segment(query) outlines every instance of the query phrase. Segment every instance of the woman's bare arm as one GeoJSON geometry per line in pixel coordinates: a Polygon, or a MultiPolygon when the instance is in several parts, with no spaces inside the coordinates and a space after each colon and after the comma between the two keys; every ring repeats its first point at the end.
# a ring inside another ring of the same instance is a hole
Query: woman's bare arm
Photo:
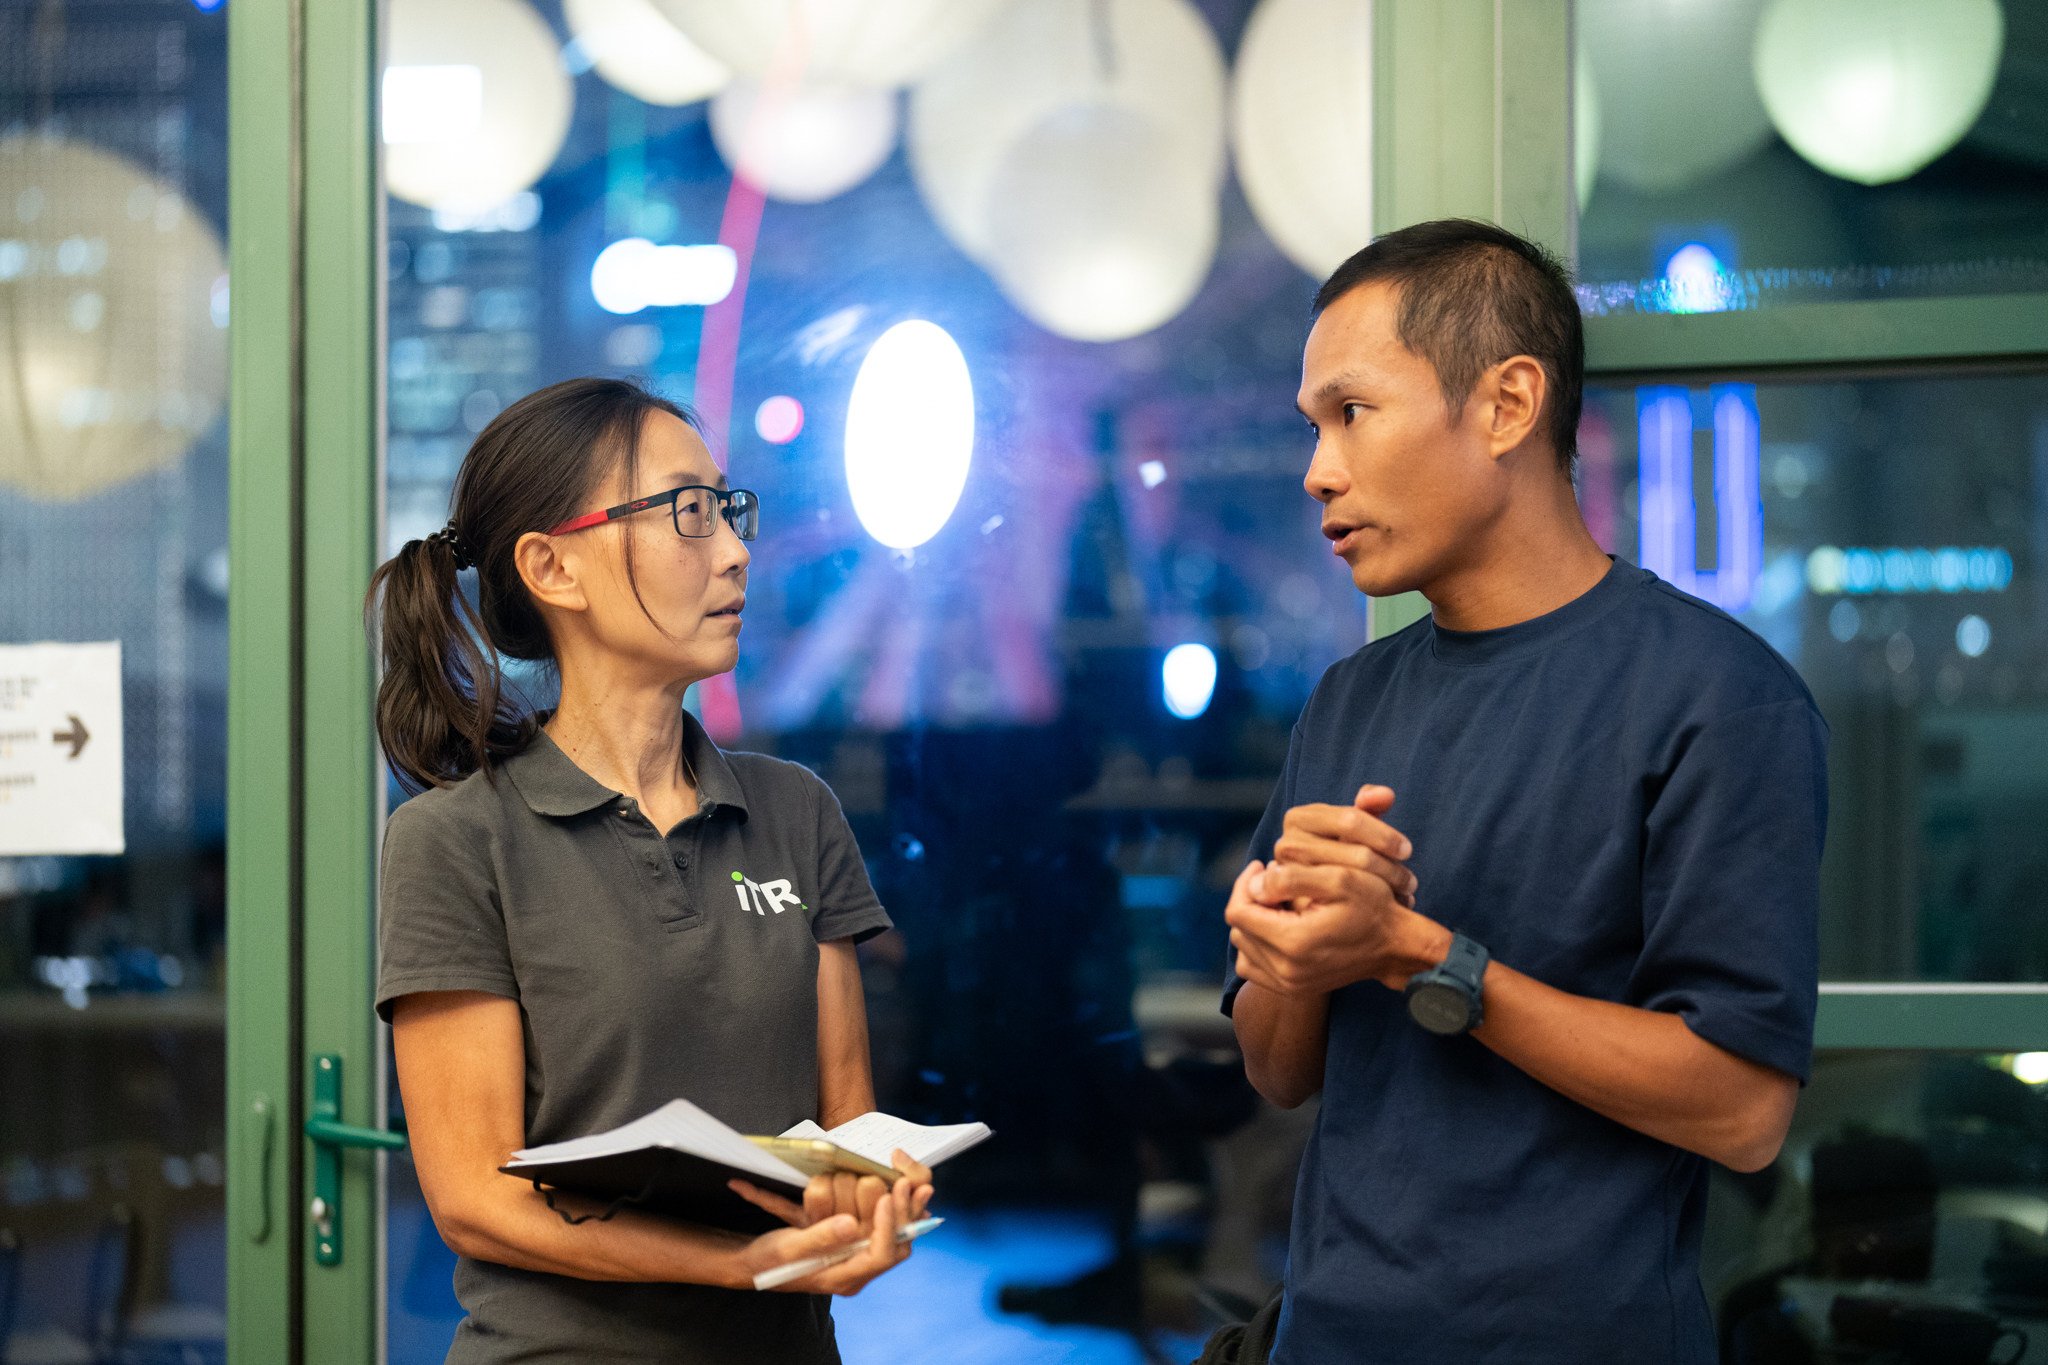
{"type": "Polygon", "coordinates": [[[864,996],[856,947],[850,939],[820,944],[817,983],[818,1011],[819,1125],[830,1128],[875,1109],[875,1102],[864,996]]]}
{"type": "MultiPolygon", "coordinates": [[[[698,1283],[745,1289],[760,1270],[846,1245],[867,1233],[870,1244],[859,1257],[787,1287],[795,1292],[848,1293],[902,1259],[909,1249],[895,1247],[896,1201],[880,1200],[869,1228],[849,1216],[748,1238],[626,1211],[607,1221],[569,1225],[530,1184],[496,1170],[524,1141],[524,1044],[518,1003],[483,992],[434,992],[402,997],[393,1010],[393,1037],[413,1157],[432,1217],[444,1241],[459,1254],[519,1268],[591,1280],[698,1283]]],[[[598,1211],[594,1202],[557,1193],[556,1203],[578,1213],[598,1211]]]]}

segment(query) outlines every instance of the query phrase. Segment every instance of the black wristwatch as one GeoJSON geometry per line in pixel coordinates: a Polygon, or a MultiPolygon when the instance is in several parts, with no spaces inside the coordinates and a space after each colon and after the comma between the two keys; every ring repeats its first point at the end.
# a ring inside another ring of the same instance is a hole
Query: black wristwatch
{"type": "Polygon", "coordinates": [[[1482,983],[1490,955],[1485,948],[1461,934],[1455,934],[1447,957],[1440,966],[1412,977],[1405,991],[1409,1014],[1420,1026],[1434,1033],[1447,1036],[1465,1033],[1479,1026],[1483,1020],[1482,983]]]}

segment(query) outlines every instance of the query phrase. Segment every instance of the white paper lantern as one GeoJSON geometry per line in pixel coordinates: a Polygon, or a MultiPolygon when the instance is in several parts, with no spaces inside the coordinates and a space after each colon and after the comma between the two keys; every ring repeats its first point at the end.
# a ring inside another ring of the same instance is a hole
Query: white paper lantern
{"type": "Polygon", "coordinates": [[[600,75],[613,86],[649,104],[680,107],[712,96],[727,83],[731,72],[685,36],[656,6],[653,0],[564,0],[564,15],[570,29],[600,75]]]}
{"type": "Polygon", "coordinates": [[[1172,139],[1152,120],[1116,106],[1092,106],[1056,114],[1026,135],[1002,158],[990,187],[990,269],[1006,295],[1029,317],[1054,333],[1085,341],[1118,340],[1150,331],[1179,313],[1193,298],[1209,271],[1217,242],[1218,210],[1214,190],[1172,155],[1172,139]]]}
{"type": "Polygon", "coordinates": [[[1770,118],[1784,138],[1803,158],[1830,174],[1869,186],[1909,177],[1954,146],[1978,120],[1991,94],[2003,51],[2003,15],[1997,0],[1777,0],[1763,16],[1754,48],[1754,75],[1770,118]]]}
{"type": "Polygon", "coordinates": [[[1602,116],[1601,171],[1639,190],[1664,191],[1697,182],[1745,158],[1769,140],[1770,124],[1750,74],[1750,52],[1764,0],[1579,0],[1578,29],[1591,62],[1602,116]]]}
{"type": "Polygon", "coordinates": [[[1367,243],[1372,234],[1372,6],[1355,0],[1264,0],[1250,17],[1239,50],[1233,82],[1232,134],[1238,175],[1256,218],[1284,253],[1318,281],[1367,243]]]}
{"type": "Polygon", "coordinates": [[[555,35],[524,0],[391,0],[382,102],[386,181],[391,194],[422,206],[472,210],[493,205],[533,185],[553,162],[567,136],[573,104],[572,84],[562,68],[555,35]]]}
{"type": "Polygon", "coordinates": [[[830,199],[864,181],[888,159],[898,132],[897,98],[892,91],[864,87],[811,85],[782,89],[736,79],[710,101],[710,126],[716,148],[733,173],[776,200],[809,204],[830,199]]]}
{"type": "Polygon", "coordinates": [[[1223,172],[1226,75],[1221,49],[1205,18],[1186,0],[1016,0],[969,45],[913,89],[907,140],[912,171],[931,211],[948,236],[967,254],[987,264],[990,254],[989,185],[1005,152],[1050,115],[1075,106],[1114,105],[1152,119],[1164,135],[1160,152],[1215,189],[1223,172]]]}
{"type": "Polygon", "coordinates": [[[125,160],[77,141],[33,136],[0,137],[0,311],[8,320],[0,342],[0,483],[49,499],[80,499],[172,462],[215,423],[228,385],[226,268],[219,236],[183,196],[125,160]]]}
{"type": "Polygon", "coordinates": [[[674,23],[698,45],[739,74],[759,79],[775,76],[810,83],[896,87],[915,79],[973,36],[1007,0],[655,0],[674,23]]]}

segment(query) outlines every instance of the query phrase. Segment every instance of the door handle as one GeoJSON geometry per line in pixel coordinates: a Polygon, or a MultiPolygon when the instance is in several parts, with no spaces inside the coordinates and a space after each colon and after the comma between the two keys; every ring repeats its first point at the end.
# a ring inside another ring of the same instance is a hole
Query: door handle
{"type": "Polygon", "coordinates": [[[403,1133],[348,1124],[341,1121],[341,1055],[327,1052],[314,1057],[312,1101],[303,1131],[314,1147],[314,1196],[308,1211],[315,1258],[320,1265],[333,1266],[342,1263],[343,1154],[347,1149],[403,1150],[409,1145],[403,1133]]]}
{"type": "Polygon", "coordinates": [[[259,1093],[253,1096],[245,1118],[245,1149],[254,1163],[256,1196],[248,1205],[245,1230],[252,1243],[262,1244],[271,1236],[274,1159],[277,1133],[276,1108],[268,1094],[259,1093]]]}

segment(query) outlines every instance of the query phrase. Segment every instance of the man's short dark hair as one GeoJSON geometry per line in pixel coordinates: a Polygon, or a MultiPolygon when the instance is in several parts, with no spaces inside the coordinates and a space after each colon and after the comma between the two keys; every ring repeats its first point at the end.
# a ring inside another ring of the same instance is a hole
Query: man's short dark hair
{"type": "Polygon", "coordinates": [[[1446,219],[1420,223],[1383,235],[1345,261],[1320,288],[1314,300],[1313,316],[1359,286],[1383,280],[1399,287],[1397,333],[1402,344],[1434,365],[1449,412],[1459,414],[1484,370],[1516,355],[1528,355],[1543,365],[1549,388],[1547,429],[1563,469],[1574,468],[1584,380],[1583,323],[1568,273],[1555,257],[1536,244],[1492,224],[1466,219],[1446,219]]]}

